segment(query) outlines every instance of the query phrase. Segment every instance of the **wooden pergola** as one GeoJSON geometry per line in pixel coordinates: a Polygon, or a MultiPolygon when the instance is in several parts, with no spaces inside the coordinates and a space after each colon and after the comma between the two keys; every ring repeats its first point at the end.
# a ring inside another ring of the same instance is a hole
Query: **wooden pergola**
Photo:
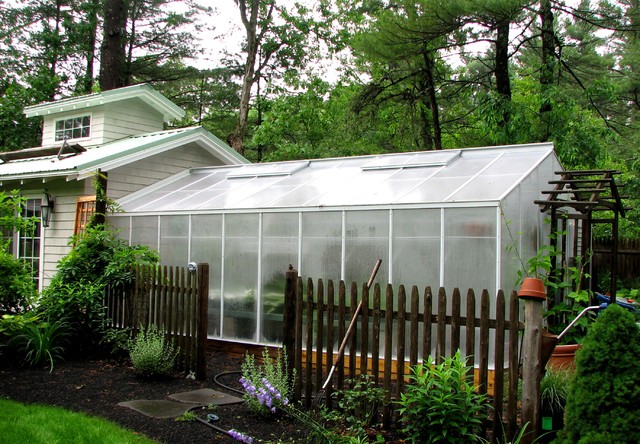
{"type": "MultiPolygon", "coordinates": [[[[580,171],[555,171],[559,179],[548,181],[554,188],[541,193],[548,195],[547,199],[533,201],[540,206],[541,212],[550,214],[551,222],[551,245],[555,248],[559,247],[562,252],[561,259],[564,263],[577,257],[588,258],[591,254],[591,247],[592,229],[595,224],[611,224],[612,244],[610,264],[611,279],[610,286],[611,304],[615,301],[617,277],[618,226],[620,217],[625,217],[626,210],[621,201],[624,196],[620,195],[619,188],[624,185],[616,184],[615,177],[621,172],[613,170],[582,170],[580,171]],[[574,234],[573,251],[567,253],[567,225],[569,220],[576,220],[576,230],[574,234]]],[[[558,270],[556,256],[551,257],[551,271],[558,270]]],[[[558,276],[561,280],[564,276],[558,276]]]]}

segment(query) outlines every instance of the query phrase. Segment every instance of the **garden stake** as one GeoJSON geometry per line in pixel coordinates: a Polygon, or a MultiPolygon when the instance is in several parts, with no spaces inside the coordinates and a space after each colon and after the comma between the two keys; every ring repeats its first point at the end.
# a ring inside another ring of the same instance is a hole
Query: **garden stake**
{"type": "MultiPolygon", "coordinates": [[[[348,340],[355,326],[357,318],[362,307],[363,300],[361,299],[350,322],[350,323],[338,351],[336,357],[325,381],[321,389],[314,398],[313,403],[313,408],[317,408],[322,401],[325,395],[326,389],[330,382],[337,365],[340,361],[343,355],[348,340]]],[[[371,275],[366,285],[367,290],[370,288],[382,262],[382,259],[378,259],[374,267],[371,275]]]]}

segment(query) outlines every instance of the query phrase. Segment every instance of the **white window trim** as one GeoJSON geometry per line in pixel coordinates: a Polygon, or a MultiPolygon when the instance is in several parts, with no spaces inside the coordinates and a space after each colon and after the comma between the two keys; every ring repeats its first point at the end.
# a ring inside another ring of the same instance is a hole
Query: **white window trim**
{"type": "Polygon", "coordinates": [[[73,138],[67,139],[67,142],[74,141],[90,140],[93,136],[93,116],[91,112],[87,112],[89,113],[84,113],[71,115],[59,118],[53,120],[53,140],[56,144],[64,142],[64,139],[56,140],[57,128],[57,123],[60,121],[64,121],[71,120],[77,118],[89,117],[89,136],[87,137],[73,138]]]}

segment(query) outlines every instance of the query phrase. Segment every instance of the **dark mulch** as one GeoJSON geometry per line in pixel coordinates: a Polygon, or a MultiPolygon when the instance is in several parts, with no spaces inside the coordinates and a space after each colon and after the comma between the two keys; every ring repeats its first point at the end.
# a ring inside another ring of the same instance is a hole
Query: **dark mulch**
{"type": "MultiPolygon", "coordinates": [[[[232,357],[220,352],[211,352],[208,356],[207,381],[196,381],[177,373],[165,379],[151,381],[139,377],[129,364],[107,359],[77,360],[56,363],[52,373],[46,368],[28,369],[5,362],[0,365],[0,396],[24,403],[37,403],[59,406],[67,409],[105,418],[160,442],[177,444],[203,442],[230,443],[238,442],[198,421],[182,422],[171,419],[154,419],[128,408],[117,406],[119,402],[137,399],[168,399],[168,395],[203,388],[209,388],[239,396],[220,387],[214,381],[214,376],[224,372],[240,371],[242,359],[232,357]]],[[[219,406],[214,413],[221,418],[215,425],[225,430],[235,429],[262,441],[304,441],[305,432],[301,426],[286,416],[266,418],[255,415],[243,404],[219,406]]],[[[238,375],[225,375],[219,380],[226,385],[239,388],[238,375]]],[[[196,411],[199,417],[206,418],[208,410],[196,411]]]]}

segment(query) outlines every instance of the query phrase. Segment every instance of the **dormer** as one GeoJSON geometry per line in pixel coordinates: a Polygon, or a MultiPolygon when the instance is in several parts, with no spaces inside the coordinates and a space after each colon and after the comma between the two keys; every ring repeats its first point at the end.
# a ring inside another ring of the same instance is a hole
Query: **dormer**
{"type": "Polygon", "coordinates": [[[78,144],[85,147],[103,144],[126,137],[163,130],[165,122],[183,117],[186,112],[145,83],[97,93],[44,103],[25,108],[24,112],[27,117],[43,116],[42,146],[61,146],[66,139],[68,144],[78,144]]]}

